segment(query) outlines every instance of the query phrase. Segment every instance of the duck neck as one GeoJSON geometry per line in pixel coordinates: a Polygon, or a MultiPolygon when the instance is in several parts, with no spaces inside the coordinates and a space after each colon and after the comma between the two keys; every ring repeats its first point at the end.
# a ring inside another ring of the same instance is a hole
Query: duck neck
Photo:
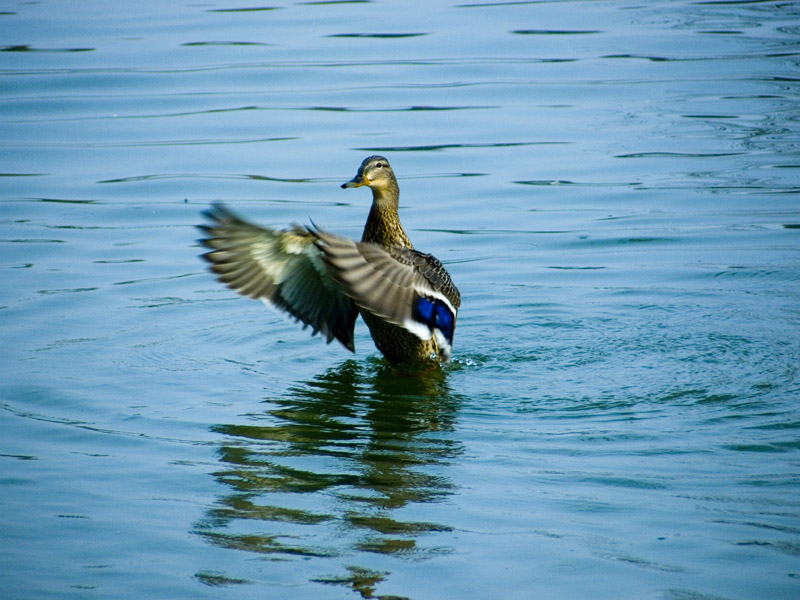
{"type": "Polygon", "coordinates": [[[362,241],[378,244],[385,247],[398,246],[402,247],[413,248],[412,244],[400,222],[398,210],[399,202],[399,191],[395,183],[394,189],[373,189],[373,200],[369,215],[363,232],[362,241]]]}

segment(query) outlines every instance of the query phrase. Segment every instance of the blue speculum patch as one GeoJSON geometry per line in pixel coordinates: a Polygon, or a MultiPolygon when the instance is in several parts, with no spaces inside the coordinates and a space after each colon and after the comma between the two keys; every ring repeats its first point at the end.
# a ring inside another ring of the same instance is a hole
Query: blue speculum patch
{"type": "Polygon", "coordinates": [[[451,343],[453,338],[454,330],[454,316],[448,307],[440,301],[437,301],[436,306],[436,316],[435,327],[438,328],[451,343]]]}
{"type": "Polygon", "coordinates": [[[417,315],[421,321],[431,326],[431,320],[433,315],[434,305],[429,299],[422,297],[418,299],[416,309],[417,315]]]}
{"type": "Polygon", "coordinates": [[[454,328],[454,315],[446,304],[440,300],[432,300],[421,296],[416,303],[414,314],[415,319],[425,324],[431,329],[437,329],[452,343],[454,328]]]}

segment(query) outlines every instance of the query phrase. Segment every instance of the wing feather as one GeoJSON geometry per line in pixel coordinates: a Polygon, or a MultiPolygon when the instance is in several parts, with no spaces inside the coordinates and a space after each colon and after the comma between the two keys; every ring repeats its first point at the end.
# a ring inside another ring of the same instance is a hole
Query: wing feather
{"type": "Polygon", "coordinates": [[[199,227],[206,236],[200,241],[211,250],[203,255],[220,281],[244,296],[261,300],[286,312],[313,329],[313,333],[322,332],[330,343],[334,337],[350,350],[354,350],[353,330],[358,309],[331,276],[330,269],[315,244],[315,238],[308,230],[297,227],[287,230],[275,230],[254,225],[240,218],[221,204],[217,204],[205,214],[211,223],[199,227]]]}
{"type": "Polygon", "coordinates": [[[309,229],[331,270],[332,275],[341,285],[343,290],[361,308],[409,331],[422,339],[429,339],[436,334],[437,341],[446,340],[447,351],[451,344],[460,297],[447,272],[439,261],[433,257],[407,248],[384,248],[375,244],[354,241],[327,233],[317,229],[309,229]],[[431,308],[426,319],[420,313],[420,299],[426,299],[431,308]],[[445,318],[437,320],[436,305],[444,308],[445,318]]]}

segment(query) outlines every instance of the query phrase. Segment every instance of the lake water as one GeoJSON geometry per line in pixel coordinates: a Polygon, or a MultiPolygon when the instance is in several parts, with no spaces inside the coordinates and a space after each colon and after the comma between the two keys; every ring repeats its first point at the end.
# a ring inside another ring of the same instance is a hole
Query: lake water
{"type": "Polygon", "coordinates": [[[800,3],[783,1],[341,2],[41,2],[0,4],[0,595],[4,598],[591,599],[731,600],[800,598],[800,3]],[[251,220],[274,226],[313,222],[343,235],[359,237],[371,199],[367,190],[341,190],[365,155],[385,153],[400,178],[402,219],[416,247],[442,258],[463,294],[452,364],[429,372],[390,368],[379,356],[363,324],[356,326],[356,355],[309,335],[289,319],[219,285],[199,258],[196,225],[211,202],[222,201],[251,220]]]}

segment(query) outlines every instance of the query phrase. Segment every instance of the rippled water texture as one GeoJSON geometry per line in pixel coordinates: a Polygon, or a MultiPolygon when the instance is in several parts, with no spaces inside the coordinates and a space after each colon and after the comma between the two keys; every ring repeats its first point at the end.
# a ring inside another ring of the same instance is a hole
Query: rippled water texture
{"type": "Polygon", "coordinates": [[[0,597],[9,598],[575,599],[752,600],[800,598],[800,4],[780,1],[346,2],[41,2],[3,2],[0,12],[0,559],[0,597]],[[198,258],[195,226],[210,203],[220,200],[254,221],[274,226],[311,221],[343,235],[359,237],[370,202],[367,190],[339,190],[366,154],[387,154],[400,179],[402,219],[416,246],[443,259],[463,294],[452,364],[437,370],[392,369],[379,357],[363,324],[356,328],[356,354],[312,337],[290,320],[219,285],[198,258]]]}

